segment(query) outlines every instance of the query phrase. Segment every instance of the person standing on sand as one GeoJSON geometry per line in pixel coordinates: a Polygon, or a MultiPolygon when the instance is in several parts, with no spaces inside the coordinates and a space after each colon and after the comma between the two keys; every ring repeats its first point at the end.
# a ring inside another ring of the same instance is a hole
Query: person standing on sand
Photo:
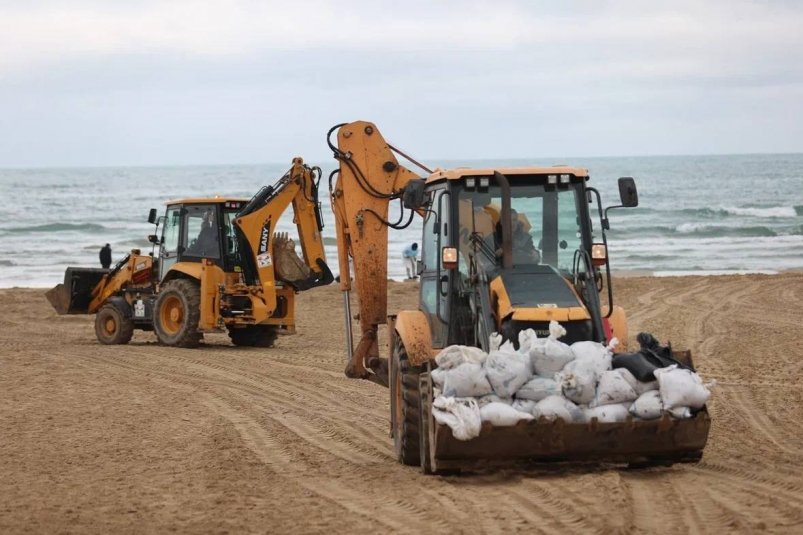
{"type": "Polygon", "coordinates": [[[101,248],[99,254],[99,258],[101,265],[103,269],[109,269],[112,261],[112,252],[109,242],[103,247],[101,248]]]}
{"type": "Polygon", "coordinates": [[[405,247],[402,254],[405,268],[407,276],[407,280],[411,280],[417,278],[417,270],[416,261],[418,253],[418,243],[413,243],[409,246],[405,247]]]}

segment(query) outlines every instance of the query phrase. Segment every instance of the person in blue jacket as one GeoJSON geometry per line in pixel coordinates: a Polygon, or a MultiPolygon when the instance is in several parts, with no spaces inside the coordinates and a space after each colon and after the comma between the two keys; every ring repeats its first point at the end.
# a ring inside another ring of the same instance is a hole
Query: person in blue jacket
{"type": "Polygon", "coordinates": [[[417,279],[417,268],[416,263],[418,252],[418,243],[412,243],[403,250],[402,256],[407,276],[407,280],[417,279]]]}

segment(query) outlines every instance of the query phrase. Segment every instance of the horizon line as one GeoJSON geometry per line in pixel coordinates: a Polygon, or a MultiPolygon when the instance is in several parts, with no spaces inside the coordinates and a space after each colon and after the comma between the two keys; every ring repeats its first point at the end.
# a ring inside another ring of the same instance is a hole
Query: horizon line
{"type": "MultiPolygon", "coordinates": [[[[553,157],[555,156],[541,157],[530,156],[474,158],[441,158],[441,162],[480,162],[492,160],[507,160],[516,161],[540,159],[566,160],[577,159],[601,159],[634,158],[683,157],[711,157],[734,156],[779,156],[802,155],[803,152],[745,152],[743,153],[702,153],[668,154],[618,155],[567,156],[553,157]]],[[[215,167],[238,166],[278,166],[286,164],[274,161],[264,161],[262,162],[212,163],[164,163],[142,164],[59,164],[37,165],[0,165],[0,170],[35,170],[58,169],[100,169],[123,168],[215,167]]],[[[426,164],[437,160],[434,158],[422,158],[416,157],[419,161],[423,160],[426,164]]],[[[397,159],[410,161],[399,155],[397,159]]],[[[314,161],[305,159],[305,164],[314,161]]]]}

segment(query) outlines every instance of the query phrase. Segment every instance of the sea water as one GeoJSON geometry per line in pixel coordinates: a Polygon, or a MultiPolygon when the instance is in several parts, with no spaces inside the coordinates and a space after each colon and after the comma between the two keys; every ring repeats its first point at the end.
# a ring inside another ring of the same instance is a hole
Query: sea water
{"type": "MultiPolygon", "coordinates": [[[[803,268],[803,154],[770,155],[571,158],[426,162],[433,167],[473,166],[478,167],[568,164],[590,169],[590,184],[601,192],[604,206],[618,204],[617,177],[635,176],[640,198],[639,208],[610,210],[609,253],[612,270],[662,274],[772,272],[803,268]]],[[[163,213],[165,200],[218,194],[250,198],[261,186],[273,183],[289,168],[289,164],[215,166],[15,169],[0,169],[0,287],[48,287],[62,281],[65,266],[99,266],[98,251],[106,242],[111,244],[115,263],[132,248],[152,251],[146,236],[155,230],[146,220],[150,207],[163,213]]],[[[421,241],[421,221],[417,217],[407,229],[390,232],[388,267],[391,278],[403,279],[405,274],[400,252],[407,244],[421,241]]],[[[334,163],[311,161],[324,169],[321,191],[325,227],[323,231],[327,260],[336,274],[337,263],[334,222],[329,205],[326,178],[334,163]]],[[[277,229],[295,234],[291,211],[287,210],[277,229]]]]}

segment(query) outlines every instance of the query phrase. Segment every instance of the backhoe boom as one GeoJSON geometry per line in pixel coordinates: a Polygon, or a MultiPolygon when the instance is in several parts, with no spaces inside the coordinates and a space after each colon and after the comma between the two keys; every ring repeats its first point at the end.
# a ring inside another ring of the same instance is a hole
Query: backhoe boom
{"type": "Polygon", "coordinates": [[[414,216],[412,209],[406,221],[404,215],[397,224],[388,221],[389,203],[395,200],[402,202],[404,192],[423,191],[423,181],[420,176],[399,164],[392,150],[374,124],[362,120],[334,127],[330,133],[337,129],[337,147],[329,142],[340,165],[338,179],[331,193],[336,226],[341,289],[345,292],[344,299],[348,326],[350,322],[349,294],[352,287],[349,260],[353,261],[354,281],[359,299],[361,336],[355,351],[349,340],[349,361],[346,370],[347,377],[366,378],[385,384],[387,375],[378,358],[377,327],[387,322],[387,283],[388,227],[404,228],[414,216]],[[371,374],[365,366],[373,369],[375,373],[371,374]]]}

